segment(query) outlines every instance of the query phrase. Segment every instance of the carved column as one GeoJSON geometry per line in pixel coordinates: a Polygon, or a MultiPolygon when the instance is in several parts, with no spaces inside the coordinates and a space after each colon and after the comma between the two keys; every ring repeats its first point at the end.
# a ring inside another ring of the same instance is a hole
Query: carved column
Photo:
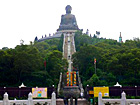
{"type": "Polygon", "coordinates": [[[52,93],[51,102],[52,104],[50,105],[56,105],[56,96],[55,92],[52,93]]]}
{"type": "Polygon", "coordinates": [[[32,95],[31,91],[28,95],[28,105],[34,105],[33,102],[32,95]]]}
{"type": "Polygon", "coordinates": [[[121,105],[126,105],[126,95],[124,91],[121,95],[122,95],[121,100],[121,105]]]}
{"type": "Polygon", "coordinates": [[[102,100],[102,93],[100,92],[98,96],[98,105],[103,105],[102,100]]]}
{"type": "Polygon", "coordinates": [[[9,101],[7,92],[4,94],[3,105],[10,105],[10,102],[9,101]]]}

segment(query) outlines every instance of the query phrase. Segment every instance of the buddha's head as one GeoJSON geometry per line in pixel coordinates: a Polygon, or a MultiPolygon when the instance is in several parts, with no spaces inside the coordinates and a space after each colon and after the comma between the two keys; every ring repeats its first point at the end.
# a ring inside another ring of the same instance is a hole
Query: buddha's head
{"type": "Polygon", "coordinates": [[[70,14],[72,9],[73,8],[69,5],[67,5],[65,9],[67,14],[70,14]]]}

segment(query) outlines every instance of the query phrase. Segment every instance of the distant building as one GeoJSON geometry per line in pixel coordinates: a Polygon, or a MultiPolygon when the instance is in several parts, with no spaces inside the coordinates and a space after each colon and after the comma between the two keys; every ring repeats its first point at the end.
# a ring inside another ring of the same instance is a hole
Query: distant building
{"type": "Polygon", "coordinates": [[[98,39],[100,35],[100,31],[96,31],[96,35],[98,39]]]}
{"type": "Polygon", "coordinates": [[[122,38],[121,33],[120,31],[119,42],[120,43],[124,42],[122,40],[122,38]]]}
{"type": "Polygon", "coordinates": [[[89,35],[89,30],[87,28],[86,34],[89,35]]]}
{"type": "Polygon", "coordinates": [[[34,40],[34,41],[38,41],[37,35],[34,40]]]}

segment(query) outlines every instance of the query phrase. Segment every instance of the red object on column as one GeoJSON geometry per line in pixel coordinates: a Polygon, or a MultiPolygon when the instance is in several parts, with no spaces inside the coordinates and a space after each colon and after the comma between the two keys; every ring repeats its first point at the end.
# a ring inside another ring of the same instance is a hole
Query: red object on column
{"type": "Polygon", "coordinates": [[[71,74],[71,86],[73,86],[73,75],[72,77],[73,73],[72,71],[71,74]]]}
{"type": "Polygon", "coordinates": [[[67,86],[69,86],[69,72],[67,72],[67,86]]]}
{"type": "Polygon", "coordinates": [[[44,67],[46,67],[46,59],[44,62],[44,67]]]}

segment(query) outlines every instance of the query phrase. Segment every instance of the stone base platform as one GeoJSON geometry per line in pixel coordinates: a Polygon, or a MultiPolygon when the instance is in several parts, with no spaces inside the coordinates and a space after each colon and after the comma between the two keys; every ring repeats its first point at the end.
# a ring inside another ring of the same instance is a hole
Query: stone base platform
{"type": "MultiPolygon", "coordinates": [[[[90,105],[88,101],[85,99],[80,99],[79,97],[77,104],[80,105],[90,105]]],[[[63,99],[57,99],[56,101],[56,105],[64,105],[63,99]]],[[[75,100],[73,98],[73,105],[75,105],[74,102],[75,104],[75,100]]],[[[70,99],[69,100],[68,99],[69,103],[68,105],[70,105],[70,99]]]]}
{"type": "Polygon", "coordinates": [[[78,98],[80,95],[80,91],[78,86],[65,86],[63,89],[63,94],[65,98],[69,98],[73,97],[74,98],[78,98]]]}

